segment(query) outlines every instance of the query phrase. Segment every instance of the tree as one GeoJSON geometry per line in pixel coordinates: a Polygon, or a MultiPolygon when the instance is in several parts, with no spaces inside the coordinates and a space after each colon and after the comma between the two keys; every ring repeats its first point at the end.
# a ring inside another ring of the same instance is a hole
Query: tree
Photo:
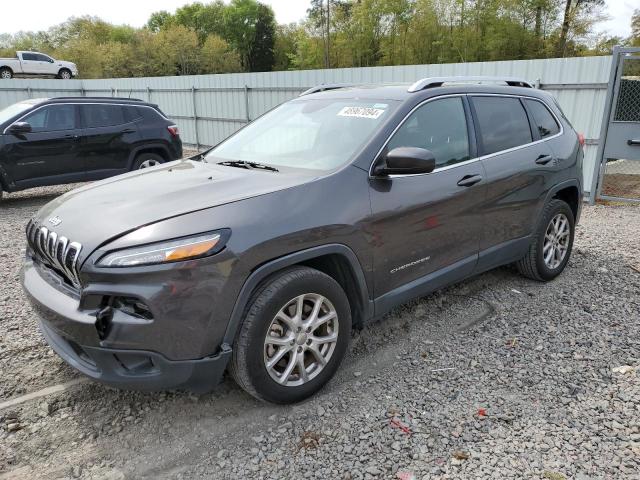
{"type": "Polygon", "coordinates": [[[146,25],[149,30],[156,33],[167,26],[174,21],[174,17],[168,12],[163,10],[161,11],[152,13],[146,25]]]}
{"type": "Polygon", "coordinates": [[[300,28],[296,23],[285,25],[278,25],[276,29],[276,33],[274,45],[274,65],[273,70],[279,71],[288,70],[293,68],[293,63],[296,53],[296,44],[297,36],[300,28]]]}
{"type": "Polygon", "coordinates": [[[202,73],[226,73],[237,72],[241,70],[240,58],[237,53],[229,45],[226,41],[217,35],[213,34],[208,36],[201,50],[201,63],[202,73]]]}
{"type": "Polygon", "coordinates": [[[175,22],[191,29],[196,32],[201,43],[204,43],[208,35],[213,34],[223,37],[225,31],[224,18],[224,13],[227,7],[221,0],[216,0],[206,5],[198,2],[185,5],[177,9],[174,16],[175,22]]]}
{"type": "Polygon", "coordinates": [[[567,52],[567,43],[569,38],[570,30],[575,27],[576,23],[581,20],[588,23],[593,16],[598,14],[598,9],[605,5],[604,0],[565,0],[564,9],[564,14],[556,51],[558,57],[564,57],[567,52]]]}
{"type": "Polygon", "coordinates": [[[182,25],[172,25],[158,32],[154,39],[157,45],[157,49],[153,56],[156,62],[162,66],[162,70],[166,72],[170,75],[190,75],[198,73],[200,61],[198,39],[195,32],[182,25]]]}
{"type": "Polygon", "coordinates": [[[632,31],[629,40],[629,45],[634,46],[640,47],[640,9],[636,9],[632,17],[631,22],[631,27],[632,31]]]}
{"type": "Polygon", "coordinates": [[[250,51],[249,62],[249,68],[251,72],[271,71],[275,63],[275,56],[274,51],[276,32],[276,25],[274,12],[269,6],[259,3],[258,5],[253,44],[250,51]]]}
{"type": "Polygon", "coordinates": [[[240,57],[243,70],[248,71],[255,69],[262,71],[272,70],[275,59],[273,52],[275,37],[275,16],[270,7],[260,4],[254,0],[232,0],[231,4],[225,10],[225,20],[226,39],[237,51],[240,57]]]}

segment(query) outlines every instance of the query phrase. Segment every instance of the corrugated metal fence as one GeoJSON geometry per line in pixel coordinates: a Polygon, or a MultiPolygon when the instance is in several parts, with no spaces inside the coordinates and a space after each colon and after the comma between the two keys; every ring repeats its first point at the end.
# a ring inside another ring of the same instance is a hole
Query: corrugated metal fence
{"type": "Polygon", "coordinates": [[[26,98],[65,96],[116,96],[138,98],[155,103],[180,126],[184,143],[200,147],[213,145],[224,139],[250,120],[312,86],[324,83],[367,83],[412,82],[425,76],[482,75],[520,77],[538,84],[541,88],[554,94],[574,127],[588,139],[585,157],[585,186],[589,189],[595,170],[595,158],[602,120],[612,56],[597,57],[451,64],[382,67],[192,76],[118,79],[66,80],[17,79],[0,81],[0,109],[26,98]]]}

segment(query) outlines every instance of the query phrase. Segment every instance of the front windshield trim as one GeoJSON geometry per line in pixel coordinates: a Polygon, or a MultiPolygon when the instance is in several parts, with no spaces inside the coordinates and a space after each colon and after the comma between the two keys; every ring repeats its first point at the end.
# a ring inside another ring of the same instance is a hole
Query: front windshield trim
{"type": "Polygon", "coordinates": [[[335,97],[331,98],[298,98],[277,106],[246,125],[207,152],[203,159],[209,163],[218,163],[226,161],[237,161],[254,162],[278,168],[323,172],[336,170],[352,162],[366,144],[384,125],[401,103],[394,99],[348,98],[335,97]],[[276,137],[280,142],[273,143],[276,137]]]}

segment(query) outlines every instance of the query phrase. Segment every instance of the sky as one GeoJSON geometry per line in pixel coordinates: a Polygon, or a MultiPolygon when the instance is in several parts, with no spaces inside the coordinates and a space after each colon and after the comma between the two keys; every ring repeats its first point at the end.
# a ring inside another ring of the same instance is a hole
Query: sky
{"type": "MultiPolygon", "coordinates": [[[[193,2],[182,0],[29,0],[24,4],[7,0],[3,0],[8,4],[2,8],[2,21],[0,25],[0,33],[15,33],[22,30],[30,31],[45,30],[52,26],[62,22],[71,16],[79,16],[88,15],[97,16],[111,23],[129,25],[139,27],[145,24],[151,13],[161,10],[173,11],[181,5],[193,2]]],[[[607,31],[614,35],[626,37],[630,34],[630,19],[634,8],[640,8],[640,0],[606,0],[611,20],[599,25],[598,31],[607,31]]],[[[260,0],[264,3],[270,4],[274,9],[278,23],[288,23],[297,21],[303,18],[309,5],[309,0],[260,0]]]]}

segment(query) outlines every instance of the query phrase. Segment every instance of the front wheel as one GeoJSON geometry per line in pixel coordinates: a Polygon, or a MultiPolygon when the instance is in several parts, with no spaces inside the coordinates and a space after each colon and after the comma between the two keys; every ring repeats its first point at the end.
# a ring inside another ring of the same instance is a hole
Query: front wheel
{"type": "Polygon", "coordinates": [[[72,77],[71,71],[67,69],[61,69],[58,75],[58,78],[68,80],[66,79],[71,79],[72,77]]]}
{"type": "Polygon", "coordinates": [[[258,399],[280,404],[294,403],[311,396],[323,387],[335,374],[346,352],[351,332],[351,314],[348,300],[341,286],[331,277],[319,271],[306,267],[295,267],[277,274],[254,295],[249,304],[245,319],[235,342],[229,371],[239,386],[258,399]]]}
{"type": "Polygon", "coordinates": [[[7,68],[1,68],[0,71],[0,78],[3,79],[9,79],[13,78],[13,73],[11,69],[7,68]]]}
{"type": "Polygon", "coordinates": [[[534,235],[527,255],[516,264],[520,273],[532,279],[540,281],[549,281],[560,275],[566,266],[570,257],[574,240],[575,222],[573,212],[567,203],[558,199],[553,199],[545,207],[541,221],[534,235]]]}

